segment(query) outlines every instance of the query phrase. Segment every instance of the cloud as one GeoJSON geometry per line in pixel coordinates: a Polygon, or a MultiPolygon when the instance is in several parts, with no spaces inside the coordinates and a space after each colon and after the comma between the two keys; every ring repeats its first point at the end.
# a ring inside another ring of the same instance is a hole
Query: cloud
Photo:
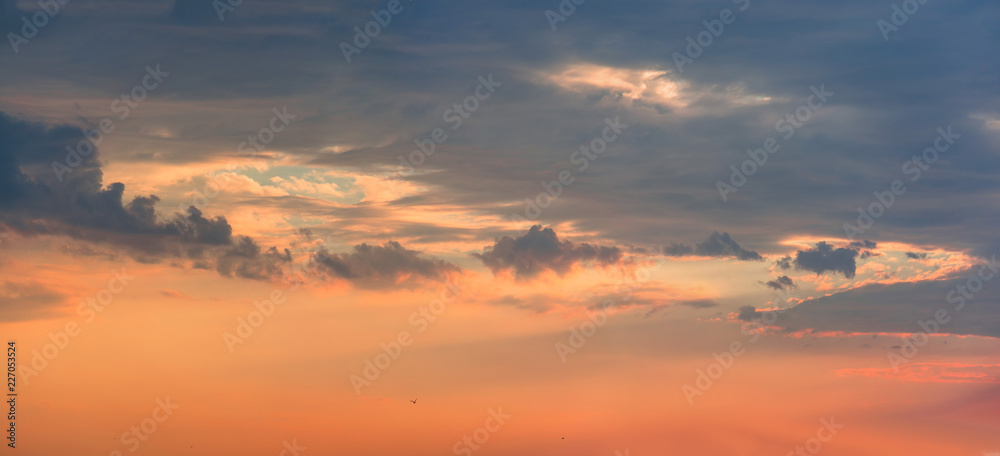
{"type": "Polygon", "coordinates": [[[769,287],[776,290],[783,290],[795,288],[798,288],[790,277],[786,276],[779,276],[776,280],[772,280],[765,283],[764,284],[769,287]]]}
{"type": "MultiPolygon", "coordinates": [[[[170,18],[177,23],[187,25],[208,25],[221,23],[219,16],[214,6],[216,2],[208,0],[175,0],[170,13],[170,18]]],[[[227,2],[225,5],[227,10],[229,6],[227,2]]]]}
{"type": "Polygon", "coordinates": [[[614,306],[620,308],[635,307],[648,309],[643,316],[644,319],[652,316],[676,305],[684,306],[694,309],[706,309],[716,307],[720,304],[712,300],[708,299],[683,300],[665,303],[663,299],[651,298],[649,299],[640,299],[614,306]]]}
{"type": "Polygon", "coordinates": [[[115,261],[119,259],[119,255],[116,250],[100,248],[87,243],[77,243],[73,244],[65,244],[60,247],[60,252],[67,255],[86,257],[100,258],[109,261],[115,261]]]}
{"type": "Polygon", "coordinates": [[[615,102],[630,106],[642,106],[661,111],[670,111],[685,115],[703,115],[728,111],[734,107],[766,104],[777,101],[766,95],[749,93],[746,85],[738,83],[724,87],[697,84],[692,81],[681,79],[671,71],[655,68],[627,68],[586,63],[575,63],[553,71],[548,69],[542,72],[540,79],[565,89],[610,103],[615,102]]]}
{"type": "Polygon", "coordinates": [[[915,252],[905,252],[905,254],[908,258],[915,259],[926,259],[928,255],[926,252],[917,253],[915,252]]]}
{"type": "MultiPolygon", "coordinates": [[[[290,250],[262,246],[249,236],[236,236],[225,217],[207,217],[196,207],[189,207],[186,213],[163,218],[154,208],[160,200],[156,195],[137,196],[127,203],[124,198],[125,186],[116,182],[102,189],[102,172],[97,160],[97,150],[84,159],[78,167],[65,175],[65,182],[59,184],[50,162],[65,160],[65,146],[83,141],[83,133],[75,127],[48,127],[14,120],[0,112],[0,178],[0,222],[23,235],[64,235],[93,243],[102,243],[129,250],[136,260],[145,263],[157,263],[165,258],[188,260],[195,269],[213,269],[222,276],[258,280],[272,280],[285,276],[284,268],[293,262],[290,250]]],[[[336,254],[322,250],[312,255],[328,274],[367,288],[388,286],[412,276],[430,279],[439,279],[460,269],[450,263],[426,257],[393,241],[381,246],[358,244],[350,254],[336,254]]],[[[299,232],[307,238],[311,237],[311,231],[307,229],[299,232]]],[[[91,250],[77,248],[81,255],[91,250]]]]}
{"type": "Polygon", "coordinates": [[[513,270],[517,279],[521,280],[530,279],[547,270],[562,275],[571,270],[574,265],[583,264],[594,264],[605,266],[620,263],[624,252],[618,247],[597,246],[586,243],[575,244],[570,241],[560,241],[554,230],[536,225],[531,227],[527,233],[515,238],[504,236],[497,240],[494,245],[484,248],[483,253],[472,254],[495,274],[502,271],[513,270]]]}
{"type": "Polygon", "coordinates": [[[692,246],[681,244],[673,244],[664,248],[663,253],[668,256],[686,256],[691,255],[713,257],[732,257],[746,261],[762,261],[763,257],[755,251],[747,250],[742,247],[726,232],[721,233],[713,232],[706,241],[692,246]]]}
{"type": "Polygon", "coordinates": [[[1000,383],[1000,364],[977,364],[948,362],[946,363],[914,363],[904,364],[900,366],[883,368],[858,368],[837,370],[836,374],[842,376],[861,376],[866,377],[899,380],[911,382],[958,383],[1000,383]]]}
{"type": "Polygon", "coordinates": [[[67,298],[60,293],[56,292],[37,282],[26,282],[20,283],[5,280],[0,283],[0,308],[0,321],[8,322],[25,321],[59,317],[57,310],[67,298]]]}
{"type": "Polygon", "coordinates": [[[356,245],[350,253],[332,253],[322,250],[314,254],[313,258],[328,276],[345,280],[365,288],[381,288],[398,284],[411,278],[442,280],[454,273],[461,272],[458,267],[443,260],[426,257],[419,252],[407,249],[395,241],[390,241],[381,246],[365,244],[356,245]]]}
{"type": "MultiPolygon", "coordinates": [[[[844,18],[871,15],[870,5],[856,2],[795,7],[754,3],[755,23],[727,31],[727,47],[715,46],[681,74],[661,58],[683,46],[683,36],[651,42],[658,30],[684,30],[704,19],[705,9],[684,3],[627,2],[615,7],[588,6],[590,14],[577,14],[556,34],[523,18],[538,13],[522,3],[496,2],[475,7],[426,5],[415,20],[396,20],[350,65],[331,65],[330,50],[352,37],[354,27],[370,20],[368,3],[244,2],[225,25],[192,30],[182,27],[149,26],[151,17],[164,12],[180,23],[218,22],[211,0],[178,0],[75,12],[79,20],[48,26],[40,39],[49,40],[47,52],[21,52],[18,64],[40,69],[55,57],[61,63],[42,78],[28,72],[8,75],[5,87],[29,97],[68,98],[53,88],[70,86],[80,94],[129,88],[134,82],[121,80],[147,63],[146,56],[163,56],[178,73],[202,77],[175,79],[150,98],[170,97],[173,113],[149,102],[122,127],[148,128],[167,124],[176,136],[155,146],[164,163],[200,163],[232,150],[232,138],[244,137],[257,110],[267,112],[278,97],[311,117],[274,143],[299,163],[370,171],[394,164],[413,149],[413,141],[441,122],[443,112],[466,94],[479,72],[493,71],[505,85],[489,105],[462,124],[461,138],[454,136],[423,166],[444,172],[405,177],[406,184],[437,186],[432,203],[500,211],[524,197],[519,190],[554,178],[550,165],[568,167],[569,146],[593,137],[607,114],[639,119],[599,166],[593,165],[569,197],[548,209],[552,222],[570,220],[620,244],[654,245],[665,229],[698,238],[697,227],[729,222],[732,237],[747,240],[765,226],[775,240],[802,233],[826,236],[842,234],[841,225],[858,215],[844,197],[855,193],[857,182],[890,182],[899,176],[899,165],[926,147],[939,123],[954,121],[962,142],[904,197],[913,205],[898,205],[872,229],[884,239],[904,238],[916,244],[944,243],[982,250],[998,244],[991,230],[998,216],[972,208],[985,207],[996,187],[995,129],[981,136],[983,120],[966,118],[972,112],[996,118],[995,83],[968,88],[963,75],[994,73],[1000,62],[975,58],[990,51],[997,8],[987,1],[941,11],[926,34],[893,34],[893,44],[904,38],[914,46],[903,52],[892,46],[865,46],[883,40],[876,27],[845,30],[844,18]],[[793,110],[836,68],[836,57],[864,50],[856,77],[824,82],[837,95],[780,147],[815,151],[768,162],[739,194],[744,204],[721,207],[712,185],[735,159],[734,151],[774,134],[774,122],[793,110]],[[768,104],[729,103],[730,86],[772,98],[768,104]],[[587,39],[610,22],[619,24],[614,42],[594,47],[587,39]],[[765,52],[791,38],[799,45],[782,55],[765,52]],[[414,67],[403,84],[391,74],[399,64],[414,67]],[[257,60],[271,62],[250,72],[231,70],[257,60]],[[916,52],[933,37],[949,40],[944,45],[916,52]],[[462,22],[469,15],[496,18],[489,23],[462,22]],[[351,149],[339,154],[321,152],[343,144],[351,149]],[[655,31],[645,23],[650,16],[662,19],[655,31]],[[674,108],[667,100],[683,100],[689,108],[674,108]],[[916,100],[911,93],[928,93],[931,100],[916,100]],[[935,67],[933,61],[953,61],[955,66],[935,67]],[[950,202],[959,198],[971,203],[958,208],[950,202]],[[965,87],[961,90],[932,91],[936,87],[965,87]],[[539,84],[538,74],[558,77],[539,84]],[[714,87],[704,96],[691,92],[714,87]],[[947,49],[967,50],[959,56],[947,49]]],[[[146,151],[122,152],[114,163],[140,165],[146,151]]],[[[45,115],[47,103],[38,103],[31,115],[45,115]]]]}
{"type": "Polygon", "coordinates": [[[872,257],[877,257],[883,255],[880,253],[869,250],[865,250],[860,253],[859,258],[859,259],[863,260],[872,257]]]}
{"type": "MultiPolygon", "coordinates": [[[[117,93],[137,83],[129,77],[148,63],[148,56],[162,56],[177,75],[200,75],[175,79],[150,96],[138,114],[119,126],[138,147],[103,157],[118,166],[151,166],[152,151],[157,152],[156,166],[202,163],[232,154],[234,140],[259,127],[257,113],[267,113],[278,98],[305,116],[271,144],[291,161],[312,166],[383,172],[413,150],[413,142],[441,123],[443,112],[471,91],[478,73],[493,72],[505,85],[423,167],[421,172],[398,180],[428,190],[397,207],[457,207],[505,216],[509,205],[535,193],[524,189],[553,180],[559,169],[577,169],[568,161],[571,150],[598,134],[605,116],[621,114],[629,133],[578,178],[572,191],[546,210],[548,224],[569,221],[613,245],[655,245],[666,232],[692,244],[704,237],[703,227],[720,226],[749,247],[762,248],[791,234],[839,237],[843,223],[855,219],[857,182],[889,182],[899,177],[900,164],[926,148],[939,124],[953,121],[962,141],[903,197],[912,203],[897,205],[871,229],[878,239],[904,239],[917,245],[948,244],[980,253],[1000,244],[992,230],[999,216],[980,210],[996,192],[996,129],[979,135],[981,121],[965,119],[968,113],[996,113],[996,84],[962,85],[965,73],[992,74],[1000,62],[975,57],[989,51],[991,41],[974,35],[991,31],[997,8],[980,2],[963,9],[941,10],[927,34],[893,34],[893,44],[905,37],[913,47],[865,46],[882,40],[876,28],[844,30],[843,19],[872,12],[861,2],[791,8],[755,3],[751,11],[761,22],[727,31],[726,47],[715,46],[680,75],[662,58],[682,46],[683,36],[649,43],[656,30],[682,30],[704,19],[705,10],[678,3],[636,2],[581,11],[555,35],[545,24],[522,20],[524,14],[543,17],[520,3],[495,2],[481,7],[426,5],[414,19],[394,21],[352,65],[331,65],[330,51],[353,34],[352,28],[369,20],[368,6],[289,1],[277,6],[244,2],[225,25],[199,28],[150,26],[151,17],[166,13],[181,21],[218,21],[209,0],[178,0],[76,11],[77,20],[50,24],[39,38],[47,52],[21,52],[17,66],[53,69],[41,77],[26,71],[3,80],[5,89],[35,103],[15,104],[34,116],[61,114],[77,98],[87,110],[84,94],[117,93]],[[815,152],[773,159],[739,192],[741,203],[722,206],[712,182],[729,177],[727,168],[746,147],[776,133],[773,124],[806,100],[810,86],[824,83],[837,95],[780,147],[815,152]],[[665,77],[689,89],[746,85],[746,93],[773,97],[769,104],[738,104],[702,97],[680,110],[658,99],[671,94],[665,77]],[[572,75],[587,77],[590,69],[626,69],[628,87],[574,83],[572,75]],[[830,82],[839,56],[853,53],[864,48],[856,77],[830,82]],[[587,39],[609,21],[621,24],[616,39],[595,47],[587,39]],[[164,125],[176,135],[167,141],[138,134],[164,125]],[[765,52],[791,35],[798,45],[783,55],[765,52]],[[538,84],[537,74],[563,75],[570,85],[538,84]],[[250,72],[232,71],[249,61],[271,62],[250,72]],[[400,64],[414,68],[402,82],[392,74],[400,64]],[[485,24],[455,19],[471,15],[497,18],[485,24]],[[643,23],[650,14],[664,20],[655,31],[643,23]],[[947,43],[917,52],[933,36],[947,43]],[[321,151],[345,143],[351,150],[336,154],[321,151]],[[660,61],[656,76],[635,72],[655,65],[660,61]],[[933,66],[932,61],[954,61],[955,66],[933,66]],[[934,87],[965,87],[954,91],[934,91],[934,87]],[[929,100],[917,100],[912,93],[929,93],[929,100]]],[[[287,213],[309,205],[317,214],[325,209],[317,199],[272,199],[287,213]]],[[[331,223],[369,227],[339,208],[331,223]]],[[[498,227],[473,226],[467,230],[493,242],[498,227]]],[[[344,229],[350,246],[368,240],[363,229],[344,229]]],[[[444,223],[428,223],[429,239],[449,236],[444,223]]],[[[88,112],[106,116],[108,100],[98,97],[88,112]]],[[[176,196],[159,188],[145,191],[170,201],[176,196]]],[[[414,239],[386,229],[395,239],[414,239]]]]}
{"type": "MultiPolygon", "coordinates": [[[[290,262],[290,253],[272,248],[263,252],[253,239],[243,236],[234,239],[232,228],[225,217],[206,218],[198,208],[189,207],[186,214],[163,216],[154,207],[160,200],[156,195],[136,196],[125,202],[125,185],[118,183],[102,186],[103,174],[98,161],[99,152],[95,150],[80,159],[79,164],[70,171],[63,173],[61,183],[52,163],[66,163],[67,147],[77,149],[79,144],[90,144],[80,129],[68,126],[52,127],[16,120],[0,112],[0,222],[22,235],[63,235],[88,242],[107,244],[130,251],[135,259],[144,263],[156,263],[162,258],[184,258],[215,264],[215,269],[223,276],[265,280],[280,274],[280,264],[290,262]]],[[[94,249],[76,248],[67,253],[87,254],[94,249]]]]}
{"type": "Polygon", "coordinates": [[[504,296],[489,303],[498,306],[506,306],[528,311],[536,314],[542,314],[552,309],[552,303],[555,297],[547,295],[537,294],[526,297],[504,296]]]}
{"type": "Polygon", "coordinates": [[[873,241],[867,240],[862,241],[854,241],[849,244],[850,247],[873,249],[877,247],[877,243],[873,241]]]}
{"type": "Polygon", "coordinates": [[[291,263],[292,259],[289,249],[279,252],[276,247],[271,247],[263,252],[253,239],[241,235],[236,242],[229,248],[224,250],[216,259],[216,271],[226,277],[238,276],[238,277],[256,280],[266,280],[282,275],[284,265],[291,263]]]}
{"type": "MultiPolygon", "coordinates": [[[[188,208],[188,217],[175,219],[171,226],[184,238],[195,242],[218,245],[227,245],[233,243],[232,229],[224,217],[217,217],[211,220],[204,218],[200,210],[193,206],[188,208]]],[[[153,214],[153,209],[151,205],[148,209],[151,218],[153,214]]]]}
{"type": "Polygon", "coordinates": [[[738,309],[738,314],[737,319],[744,321],[752,321],[756,316],[757,312],[755,306],[743,306],[738,309]]]}
{"type": "Polygon", "coordinates": [[[978,293],[963,306],[958,306],[967,300],[958,290],[968,291],[967,278],[977,275],[974,269],[963,273],[961,278],[931,281],[868,285],[827,296],[807,300],[786,311],[781,320],[783,326],[792,331],[864,333],[914,333],[923,331],[918,321],[933,321],[935,313],[941,310],[946,311],[950,321],[939,326],[938,333],[945,334],[1000,337],[1000,313],[996,312],[1000,305],[1000,288],[997,283],[985,282],[978,293]]]}
{"type": "Polygon", "coordinates": [[[681,301],[677,303],[677,304],[698,309],[717,307],[719,304],[712,300],[706,299],[700,299],[698,300],[691,300],[681,301]]]}
{"type": "Polygon", "coordinates": [[[812,271],[818,274],[822,274],[827,271],[839,272],[849,279],[855,277],[856,267],[856,258],[859,254],[858,250],[847,248],[840,248],[834,249],[832,245],[822,241],[817,243],[814,249],[804,250],[798,251],[795,258],[794,263],[797,269],[812,271]]]}
{"type": "Polygon", "coordinates": [[[162,296],[170,298],[179,299],[184,299],[189,300],[193,298],[183,293],[170,289],[166,289],[159,292],[162,296]]]}
{"type": "MultiPolygon", "coordinates": [[[[154,207],[159,199],[156,195],[134,197],[131,201],[124,201],[125,185],[116,182],[106,187],[102,185],[103,176],[98,160],[99,152],[95,150],[80,159],[79,164],[70,171],[61,174],[53,168],[55,163],[65,164],[68,146],[76,149],[78,144],[90,144],[79,128],[65,126],[51,127],[15,120],[0,112],[0,221],[22,234],[61,234],[83,239],[102,238],[96,232],[107,233],[103,238],[110,240],[112,234],[122,235],[118,240],[127,241],[126,235],[165,237],[192,243],[223,245],[231,242],[231,228],[223,217],[207,220],[199,210],[192,207],[186,216],[178,214],[168,221],[161,221],[154,207]]],[[[152,238],[133,243],[133,247],[152,251],[162,249],[152,238]]]]}

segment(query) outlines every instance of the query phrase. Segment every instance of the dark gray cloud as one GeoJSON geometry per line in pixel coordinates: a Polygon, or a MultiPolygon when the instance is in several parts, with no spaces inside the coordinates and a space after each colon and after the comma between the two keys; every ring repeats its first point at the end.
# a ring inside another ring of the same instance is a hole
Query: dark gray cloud
{"type": "Polygon", "coordinates": [[[882,333],[911,333],[923,330],[917,322],[933,320],[935,312],[942,310],[950,318],[947,323],[939,325],[942,334],[973,335],[1000,337],[1000,287],[991,281],[981,282],[981,290],[976,293],[970,293],[969,279],[975,276],[979,268],[962,273],[958,278],[925,282],[869,285],[824,297],[808,300],[787,311],[782,317],[781,324],[791,331],[832,331],[882,333]]]}
{"type": "Polygon", "coordinates": [[[313,258],[326,274],[335,278],[344,279],[364,288],[383,288],[395,286],[411,286],[423,279],[434,280],[444,280],[450,275],[461,271],[458,267],[443,260],[426,257],[419,252],[407,249],[394,240],[381,245],[357,244],[350,253],[332,253],[322,250],[314,254],[313,258]]]}
{"type": "Polygon", "coordinates": [[[921,253],[913,252],[905,252],[905,254],[908,258],[915,259],[926,259],[928,255],[926,252],[919,252],[921,253]]]}
{"type": "Polygon", "coordinates": [[[175,215],[167,221],[161,221],[154,207],[160,199],[154,195],[134,197],[131,201],[124,201],[125,186],[119,182],[103,187],[103,175],[98,161],[99,153],[90,146],[91,154],[73,156],[67,161],[68,149],[79,150],[79,144],[91,144],[80,129],[67,126],[52,127],[16,120],[0,112],[0,221],[22,234],[61,234],[78,238],[110,238],[118,234],[122,242],[131,242],[132,247],[150,252],[164,249],[156,237],[171,238],[190,243],[224,245],[231,243],[232,230],[225,218],[206,219],[198,209],[191,207],[187,215],[175,215]],[[142,236],[149,236],[151,242],[141,241],[142,236]],[[67,167],[67,163],[79,163],[74,167],[67,167]]]}
{"type": "Polygon", "coordinates": [[[769,287],[776,290],[784,290],[788,289],[797,288],[794,282],[790,277],[786,276],[780,276],[774,280],[768,281],[764,284],[769,287]]]}
{"type": "Polygon", "coordinates": [[[92,257],[101,258],[105,260],[112,261],[118,260],[120,257],[119,253],[114,248],[102,248],[98,246],[87,243],[78,242],[73,244],[65,244],[60,247],[60,252],[67,255],[71,255],[83,257],[92,257]]]}
{"type": "Polygon", "coordinates": [[[797,269],[806,270],[821,274],[828,271],[841,273],[847,278],[854,278],[856,270],[856,258],[859,254],[858,250],[847,248],[835,248],[830,244],[821,240],[813,249],[797,251],[794,263],[797,269]]]}
{"type": "MultiPolygon", "coordinates": [[[[182,238],[194,241],[199,243],[219,245],[228,245],[233,243],[232,229],[224,217],[216,217],[210,220],[202,216],[202,212],[194,206],[188,208],[188,216],[183,218],[178,219],[173,222],[173,228],[180,234],[182,238]]],[[[149,204],[147,210],[149,218],[154,216],[153,204],[149,204]]]]}
{"type": "MultiPolygon", "coordinates": [[[[156,212],[157,195],[137,196],[127,203],[124,199],[125,186],[118,182],[103,188],[97,150],[80,160],[80,164],[63,175],[65,181],[59,182],[51,162],[65,162],[65,146],[78,144],[84,140],[83,132],[73,127],[52,127],[15,120],[0,112],[0,188],[0,222],[22,235],[63,235],[86,241],[127,249],[138,262],[157,263],[166,258],[180,258],[190,260],[196,269],[214,268],[220,275],[256,280],[269,280],[281,277],[292,259],[290,250],[259,246],[253,238],[233,235],[233,229],[224,217],[209,218],[193,206],[188,208],[187,213],[164,217],[156,212]]],[[[445,273],[457,271],[456,267],[440,260],[428,259],[391,241],[384,246],[358,245],[351,254],[331,254],[321,250],[314,257],[331,274],[364,286],[392,285],[397,279],[412,274],[428,278],[440,278],[445,273]]],[[[307,230],[301,233],[308,238],[311,233],[307,230]]]]}
{"type": "Polygon", "coordinates": [[[745,249],[741,246],[726,232],[721,233],[717,232],[713,232],[706,241],[700,243],[693,246],[682,244],[674,244],[664,247],[663,253],[668,256],[682,256],[691,255],[715,257],[732,257],[746,261],[762,261],[763,257],[755,251],[745,249]]]}
{"type": "Polygon", "coordinates": [[[868,258],[881,256],[883,254],[869,250],[864,250],[860,252],[859,259],[863,260],[868,258]]]}
{"type": "Polygon", "coordinates": [[[877,247],[877,243],[873,241],[867,240],[862,241],[854,241],[849,244],[850,247],[858,248],[873,249],[877,247]]]}
{"type": "MultiPolygon", "coordinates": [[[[842,224],[856,219],[856,207],[869,204],[872,192],[901,177],[900,166],[931,143],[936,127],[953,124],[963,138],[918,182],[907,182],[908,192],[865,234],[873,238],[955,248],[979,254],[1000,250],[995,230],[1000,214],[986,210],[997,190],[996,130],[986,118],[997,116],[998,82],[975,75],[1000,74],[1000,61],[981,57],[1000,52],[997,3],[977,0],[922,10],[887,42],[873,24],[891,9],[858,0],[833,3],[757,2],[682,74],[666,74],[694,94],[710,86],[766,96],[769,103],[741,105],[698,99],[684,108],[656,105],[609,88],[570,90],[548,83],[544,76],[578,61],[622,69],[672,68],[668,55],[683,50],[685,37],[701,30],[701,21],[718,13],[718,5],[694,2],[627,1],[604,5],[587,2],[554,34],[542,14],[546,6],[520,1],[460,5],[432,0],[410,4],[350,66],[337,58],[337,43],[351,39],[353,26],[366,23],[371,2],[244,2],[223,28],[164,26],[164,13],[183,24],[216,17],[209,1],[97,2],[83,9],[72,4],[13,60],[9,49],[0,55],[0,85],[25,96],[51,96],[52,87],[70,87],[74,93],[59,102],[101,93],[109,100],[135,84],[134,74],[155,60],[176,73],[155,95],[179,104],[182,114],[160,113],[144,120],[173,127],[170,141],[139,134],[144,119],[133,116],[130,141],[164,151],[157,159],[170,164],[202,163],[260,126],[253,112],[266,113],[277,98],[304,114],[273,145],[316,168],[381,169],[413,149],[413,140],[440,124],[443,111],[469,93],[478,74],[492,72],[506,85],[442,145],[420,172],[403,179],[436,190],[398,202],[436,207],[474,207],[506,218],[509,205],[533,194],[541,180],[552,181],[560,169],[571,169],[568,154],[593,135],[606,116],[620,114],[633,126],[540,217],[540,223],[572,222],[582,231],[596,233],[613,245],[655,245],[667,231],[680,239],[699,239],[708,227],[725,226],[732,237],[767,254],[778,240],[799,234],[842,238],[842,224]],[[727,203],[720,202],[714,181],[728,179],[727,165],[747,159],[743,151],[776,134],[771,124],[804,102],[811,85],[823,84],[837,94],[727,203]],[[338,154],[320,152],[332,144],[348,144],[353,150],[338,154]],[[208,103],[212,116],[193,115],[208,103]],[[247,62],[268,62],[247,72],[247,62]]],[[[274,197],[267,202],[325,217],[338,229],[354,217],[378,217],[378,209],[331,209],[318,200],[274,197]]],[[[419,243],[447,238],[455,227],[398,225],[391,229],[422,231],[419,243]]],[[[127,150],[102,159],[131,165],[150,161],[148,152],[127,150]]],[[[499,237],[496,228],[462,231],[462,237],[499,237]]],[[[35,230],[57,229],[36,222],[35,230]]]]}
{"type": "Polygon", "coordinates": [[[698,309],[717,307],[719,304],[713,300],[705,299],[698,300],[693,300],[681,301],[677,303],[677,304],[698,309]]]}
{"type": "Polygon", "coordinates": [[[530,279],[547,270],[555,272],[560,275],[567,273],[574,265],[591,263],[603,266],[617,264],[622,260],[623,252],[619,247],[598,246],[586,243],[575,244],[570,241],[560,241],[552,228],[544,228],[540,225],[534,225],[524,234],[515,238],[504,236],[496,240],[494,245],[484,248],[483,253],[474,253],[473,256],[481,260],[484,265],[492,270],[494,274],[507,270],[513,270],[517,279],[530,279]]]}
{"type": "Polygon", "coordinates": [[[216,270],[222,275],[228,277],[236,276],[256,280],[267,280],[282,275],[284,267],[292,262],[290,251],[286,249],[279,252],[275,246],[263,251],[251,237],[239,236],[232,246],[223,250],[216,258],[216,270]]]}
{"type": "Polygon", "coordinates": [[[744,321],[751,321],[755,319],[757,312],[755,306],[746,306],[739,307],[737,319],[744,321]]]}
{"type": "MultiPolygon", "coordinates": [[[[246,237],[234,239],[232,228],[224,217],[206,218],[196,207],[190,207],[187,213],[163,217],[156,212],[157,195],[137,196],[127,203],[124,198],[125,186],[119,182],[103,187],[97,149],[79,159],[78,165],[61,174],[64,181],[60,182],[53,163],[66,164],[67,147],[75,148],[86,140],[81,129],[65,126],[52,127],[16,120],[0,112],[0,222],[22,236],[63,235],[80,240],[126,249],[138,262],[157,263],[163,258],[188,258],[216,264],[216,269],[221,275],[263,280],[279,275],[281,264],[290,262],[290,253],[272,248],[263,252],[253,239],[246,237]]],[[[78,247],[68,252],[87,255],[96,250],[78,247]]],[[[103,255],[114,255],[113,251],[104,251],[103,255]]]]}

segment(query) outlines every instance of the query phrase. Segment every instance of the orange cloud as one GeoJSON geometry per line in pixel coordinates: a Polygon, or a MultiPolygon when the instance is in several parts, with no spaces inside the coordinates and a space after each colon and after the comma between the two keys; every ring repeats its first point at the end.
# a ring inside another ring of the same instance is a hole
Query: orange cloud
{"type": "Polygon", "coordinates": [[[877,368],[843,369],[834,372],[839,376],[843,377],[852,376],[860,376],[872,378],[894,379],[911,382],[958,383],[1000,383],[1000,364],[935,363],[914,363],[898,366],[898,372],[891,368],[877,368]]]}

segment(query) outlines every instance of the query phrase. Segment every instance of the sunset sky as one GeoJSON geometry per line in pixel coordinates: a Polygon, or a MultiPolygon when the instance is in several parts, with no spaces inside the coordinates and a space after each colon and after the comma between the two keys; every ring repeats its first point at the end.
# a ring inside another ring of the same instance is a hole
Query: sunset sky
{"type": "Polygon", "coordinates": [[[21,455],[500,456],[1000,455],[1000,279],[1000,53],[1000,4],[991,1],[551,0],[538,1],[0,0],[0,248],[0,334],[16,347],[16,448],[4,451],[21,455]]]}

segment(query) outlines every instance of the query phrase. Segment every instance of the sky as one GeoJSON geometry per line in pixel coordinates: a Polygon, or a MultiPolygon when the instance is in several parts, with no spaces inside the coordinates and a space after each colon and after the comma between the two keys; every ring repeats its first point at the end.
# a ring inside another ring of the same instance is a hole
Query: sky
{"type": "Polygon", "coordinates": [[[898,0],[532,1],[0,0],[0,289],[0,332],[8,345],[8,414],[4,443],[23,455],[605,455],[1000,455],[1000,262],[1000,78],[1000,4],[987,1],[898,0]]]}

